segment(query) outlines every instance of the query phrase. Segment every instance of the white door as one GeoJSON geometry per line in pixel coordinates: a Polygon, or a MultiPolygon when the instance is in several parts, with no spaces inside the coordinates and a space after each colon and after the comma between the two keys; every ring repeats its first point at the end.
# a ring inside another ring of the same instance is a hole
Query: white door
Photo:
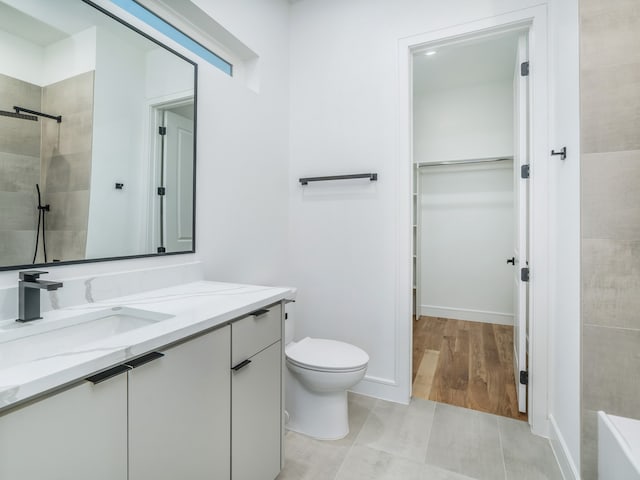
{"type": "Polygon", "coordinates": [[[529,164],[528,119],[528,76],[521,75],[521,64],[527,61],[527,39],[525,33],[519,38],[514,81],[514,212],[515,216],[514,223],[515,227],[514,236],[514,279],[515,283],[514,294],[514,367],[519,412],[527,412],[527,385],[520,382],[520,371],[527,372],[528,324],[527,320],[528,304],[528,283],[521,278],[523,268],[528,268],[528,250],[527,246],[528,230],[528,180],[521,178],[521,166],[529,164]]]}
{"type": "Polygon", "coordinates": [[[166,191],[164,213],[164,229],[165,246],[167,252],[188,251],[193,249],[193,174],[194,152],[193,121],[185,117],[170,111],[165,111],[165,124],[166,128],[165,145],[165,181],[166,191]]]}

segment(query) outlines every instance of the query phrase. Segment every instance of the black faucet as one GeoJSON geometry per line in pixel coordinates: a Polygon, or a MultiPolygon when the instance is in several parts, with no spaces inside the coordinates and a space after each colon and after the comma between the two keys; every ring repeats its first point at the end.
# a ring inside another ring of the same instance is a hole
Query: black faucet
{"type": "Polygon", "coordinates": [[[41,271],[24,271],[19,273],[19,281],[18,285],[19,293],[19,315],[16,321],[21,322],[26,322],[42,318],[40,315],[40,294],[39,290],[43,289],[49,291],[57,290],[63,286],[62,282],[39,280],[39,276],[49,272],[41,271]]]}

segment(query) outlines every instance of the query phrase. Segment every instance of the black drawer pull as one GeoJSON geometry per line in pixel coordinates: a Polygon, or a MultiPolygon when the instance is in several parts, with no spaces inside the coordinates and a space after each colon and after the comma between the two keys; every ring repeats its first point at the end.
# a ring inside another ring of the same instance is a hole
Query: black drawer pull
{"type": "Polygon", "coordinates": [[[97,384],[105,381],[122,373],[129,371],[132,368],[127,365],[121,364],[99,373],[92,376],[86,378],[86,380],[94,384],[97,384]]]}
{"type": "Polygon", "coordinates": [[[238,371],[248,365],[252,362],[250,359],[246,359],[235,366],[231,368],[233,369],[231,370],[238,371]]]}
{"type": "Polygon", "coordinates": [[[125,364],[131,368],[136,368],[140,366],[162,357],[165,355],[159,352],[152,352],[132,360],[126,362],[125,364]]]}
{"type": "Polygon", "coordinates": [[[259,316],[269,313],[269,310],[267,309],[260,309],[250,313],[249,315],[256,317],[259,316]]]}

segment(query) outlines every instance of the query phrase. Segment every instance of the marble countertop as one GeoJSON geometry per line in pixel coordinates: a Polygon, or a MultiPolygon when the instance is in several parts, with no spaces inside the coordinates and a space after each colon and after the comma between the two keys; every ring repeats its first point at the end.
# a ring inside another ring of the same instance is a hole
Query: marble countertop
{"type": "Polygon", "coordinates": [[[2,343],[14,339],[16,330],[43,326],[67,318],[120,306],[173,315],[173,317],[143,327],[86,344],[75,346],[61,353],[10,366],[0,370],[0,412],[16,404],[56,388],[75,382],[92,374],[198,333],[223,324],[267,305],[295,297],[295,289],[284,287],[271,287],[203,281],[190,283],[123,297],[50,311],[43,314],[43,319],[19,325],[13,320],[0,322],[0,359],[2,355],[2,343]]]}

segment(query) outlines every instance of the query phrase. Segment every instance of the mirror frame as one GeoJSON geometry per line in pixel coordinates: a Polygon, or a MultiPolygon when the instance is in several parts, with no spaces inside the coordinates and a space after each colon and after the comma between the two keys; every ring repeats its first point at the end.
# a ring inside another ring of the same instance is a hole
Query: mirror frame
{"type": "MultiPolygon", "coordinates": [[[[198,70],[198,63],[173,49],[152,36],[122,19],[112,12],[99,5],[89,0],[77,0],[92,7],[111,18],[113,20],[130,29],[187,62],[194,67],[194,108],[193,147],[193,177],[192,186],[193,190],[192,235],[192,248],[188,251],[184,251],[130,255],[61,261],[57,262],[38,263],[15,265],[0,265],[0,271],[7,271],[59,266],[114,261],[135,259],[139,258],[160,257],[184,254],[192,254],[196,252],[196,182],[197,160],[197,115],[198,105],[197,98],[198,70]]],[[[160,19],[174,28],[178,29],[163,19],[160,19]]]]}

